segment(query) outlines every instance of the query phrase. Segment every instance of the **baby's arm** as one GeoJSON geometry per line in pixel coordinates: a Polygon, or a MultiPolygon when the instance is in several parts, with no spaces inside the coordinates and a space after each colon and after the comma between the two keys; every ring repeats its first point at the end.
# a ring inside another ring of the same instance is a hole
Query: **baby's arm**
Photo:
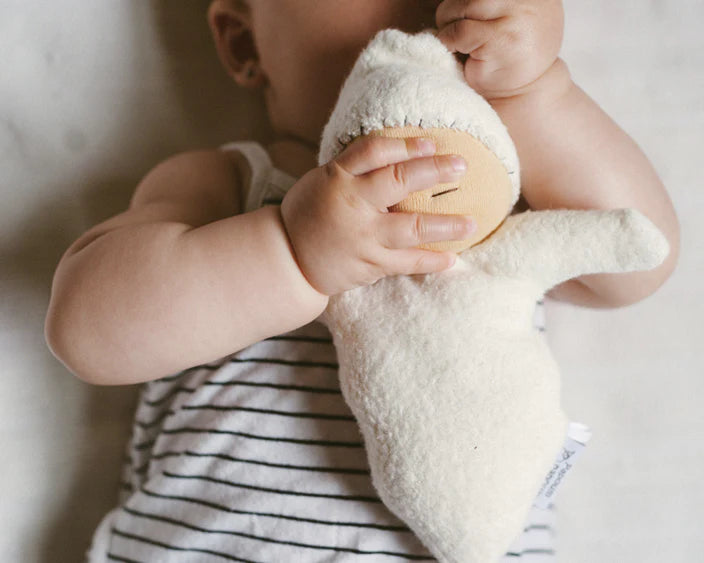
{"type": "Polygon", "coordinates": [[[154,379],[225,356],[262,339],[294,329],[314,320],[325,308],[330,294],[395,273],[426,273],[442,270],[453,264],[453,255],[410,248],[426,241],[467,238],[467,221],[459,217],[432,217],[387,212],[375,204],[396,203],[413,190],[456,179],[448,157],[431,157],[419,142],[385,139],[355,142],[330,165],[310,171],[293,186],[282,203],[240,215],[239,176],[234,160],[219,151],[203,151],[177,156],[154,169],[137,188],[129,209],[89,230],[66,251],[56,270],[46,322],[46,338],[53,352],[80,378],[95,384],[131,384],[154,379]]]}
{"type": "Polygon", "coordinates": [[[46,325],[46,335],[53,352],[80,378],[95,384],[129,384],[153,379],[226,355],[267,336],[295,328],[316,317],[327,303],[327,298],[313,289],[300,274],[290,250],[278,207],[267,207],[252,213],[236,215],[240,211],[239,177],[234,159],[219,151],[201,151],[175,156],[153,169],[138,186],[128,210],[88,230],[65,252],[56,271],[46,325]]]}
{"type": "Polygon", "coordinates": [[[647,158],[630,137],[624,132],[580,89],[570,80],[566,65],[558,60],[555,65],[534,89],[509,99],[492,101],[492,105],[507,124],[516,143],[523,169],[524,197],[532,209],[595,209],[636,208],[653,221],[668,239],[671,251],[662,265],[650,271],[616,274],[601,274],[581,276],[561,284],[547,294],[551,297],[590,307],[616,307],[636,302],[653,293],[671,274],[676,264],[679,248],[679,227],[675,212],[666,190],[647,158]]]}
{"type": "Polygon", "coordinates": [[[470,84],[487,98],[506,124],[515,143],[521,160],[523,195],[532,209],[608,209],[634,207],[646,215],[667,237],[671,251],[664,263],[651,271],[622,274],[602,274],[582,276],[559,285],[550,292],[550,296],[582,305],[596,307],[614,307],[636,302],[651,294],[669,277],[677,261],[679,246],[679,227],[673,206],[663,185],[647,158],[630,137],[617,126],[571,79],[566,65],[557,57],[562,35],[562,6],[559,0],[524,0],[517,2],[468,0],[464,2],[444,2],[438,9],[438,21],[443,41],[453,50],[473,53],[465,66],[465,74],[470,84]],[[461,15],[457,10],[461,3],[469,7],[461,15]]]}

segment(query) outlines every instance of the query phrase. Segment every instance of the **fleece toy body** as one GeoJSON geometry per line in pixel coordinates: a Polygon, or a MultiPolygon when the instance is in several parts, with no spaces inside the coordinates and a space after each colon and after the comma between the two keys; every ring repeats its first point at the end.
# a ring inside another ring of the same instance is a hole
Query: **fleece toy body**
{"type": "Polygon", "coordinates": [[[553,285],[582,274],[646,269],[658,264],[668,252],[664,238],[644,216],[633,210],[599,211],[534,211],[511,216],[487,241],[462,253],[453,269],[438,274],[390,277],[332,298],[323,319],[331,331],[337,349],[342,391],[358,422],[363,435],[374,485],[387,507],[407,523],[440,562],[487,563],[498,561],[519,533],[532,504],[567,435],[568,420],[560,405],[560,376],[543,334],[533,328],[532,320],[536,301],[553,285]]]}
{"type": "MultiPolygon", "coordinates": [[[[667,241],[648,219],[635,210],[594,211],[558,210],[529,212],[510,216],[487,238],[461,253],[454,267],[439,274],[391,277],[332,297],[321,319],[332,332],[338,355],[341,389],[363,433],[374,485],[387,507],[404,520],[439,561],[457,563],[495,563],[521,532],[522,525],[567,434],[568,420],[560,405],[560,376],[543,334],[533,329],[532,320],[536,301],[552,286],[582,274],[650,269],[660,264],[669,251],[667,241]]],[[[466,121],[460,129],[479,141],[501,161],[509,175],[518,167],[513,146],[498,118],[477,101],[475,92],[454,82],[453,96],[459,96],[459,118],[443,100],[435,112],[432,100],[420,91],[428,80],[462,79],[454,58],[431,33],[412,36],[391,30],[380,33],[362,54],[343,89],[321,143],[320,163],[334,157],[354,136],[385,127],[449,127],[449,122],[466,121]],[[407,99],[409,83],[415,73],[420,79],[413,92],[410,115],[394,105],[394,87],[407,99]]],[[[517,198],[517,177],[510,177],[514,192],[517,198]]]]}

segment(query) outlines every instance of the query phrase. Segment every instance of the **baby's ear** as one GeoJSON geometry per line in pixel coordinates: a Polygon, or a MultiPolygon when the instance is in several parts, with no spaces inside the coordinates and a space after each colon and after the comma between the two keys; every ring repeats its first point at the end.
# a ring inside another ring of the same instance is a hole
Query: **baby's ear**
{"type": "Polygon", "coordinates": [[[218,55],[225,69],[237,84],[244,87],[253,88],[259,87],[265,83],[266,78],[260,65],[254,39],[250,11],[247,5],[241,0],[213,0],[209,6],[207,17],[218,55]]]}

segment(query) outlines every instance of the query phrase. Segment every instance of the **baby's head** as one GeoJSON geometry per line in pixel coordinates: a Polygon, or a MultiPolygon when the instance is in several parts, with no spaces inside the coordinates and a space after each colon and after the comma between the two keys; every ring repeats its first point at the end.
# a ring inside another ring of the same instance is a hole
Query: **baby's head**
{"type": "Polygon", "coordinates": [[[380,29],[395,28],[412,32],[434,25],[435,9],[440,2],[434,0],[213,0],[209,8],[208,19],[220,59],[231,77],[242,87],[263,89],[272,126],[278,134],[298,138],[317,147],[324,126],[334,105],[343,82],[360,52],[380,29]]]}

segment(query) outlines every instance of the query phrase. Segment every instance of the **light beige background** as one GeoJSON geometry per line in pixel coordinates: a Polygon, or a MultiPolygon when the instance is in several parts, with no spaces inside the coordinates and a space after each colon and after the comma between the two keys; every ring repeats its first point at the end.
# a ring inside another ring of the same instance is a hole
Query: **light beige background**
{"type": "MultiPolygon", "coordinates": [[[[3,386],[0,403],[0,562],[79,562],[100,516],[114,503],[124,442],[128,434],[135,389],[93,388],[76,380],[48,353],[41,333],[52,271],[65,248],[86,228],[125,208],[136,182],[159,160],[178,151],[243,138],[266,139],[261,104],[232,87],[220,71],[208,38],[200,1],[146,0],[0,0],[0,351],[3,386]]],[[[567,27],[563,53],[577,81],[642,145],[668,186],[682,222],[682,256],[677,272],[656,296],[627,309],[595,311],[548,303],[548,334],[564,374],[564,401],[572,419],[591,425],[595,436],[559,495],[559,560],[565,563],[682,563],[700,560],[704,552],[703,419],[704,365],[701,292],[704,201],[702,174],[704,142],[704,4],[697,0],[566,1],[567,27]]]]}

